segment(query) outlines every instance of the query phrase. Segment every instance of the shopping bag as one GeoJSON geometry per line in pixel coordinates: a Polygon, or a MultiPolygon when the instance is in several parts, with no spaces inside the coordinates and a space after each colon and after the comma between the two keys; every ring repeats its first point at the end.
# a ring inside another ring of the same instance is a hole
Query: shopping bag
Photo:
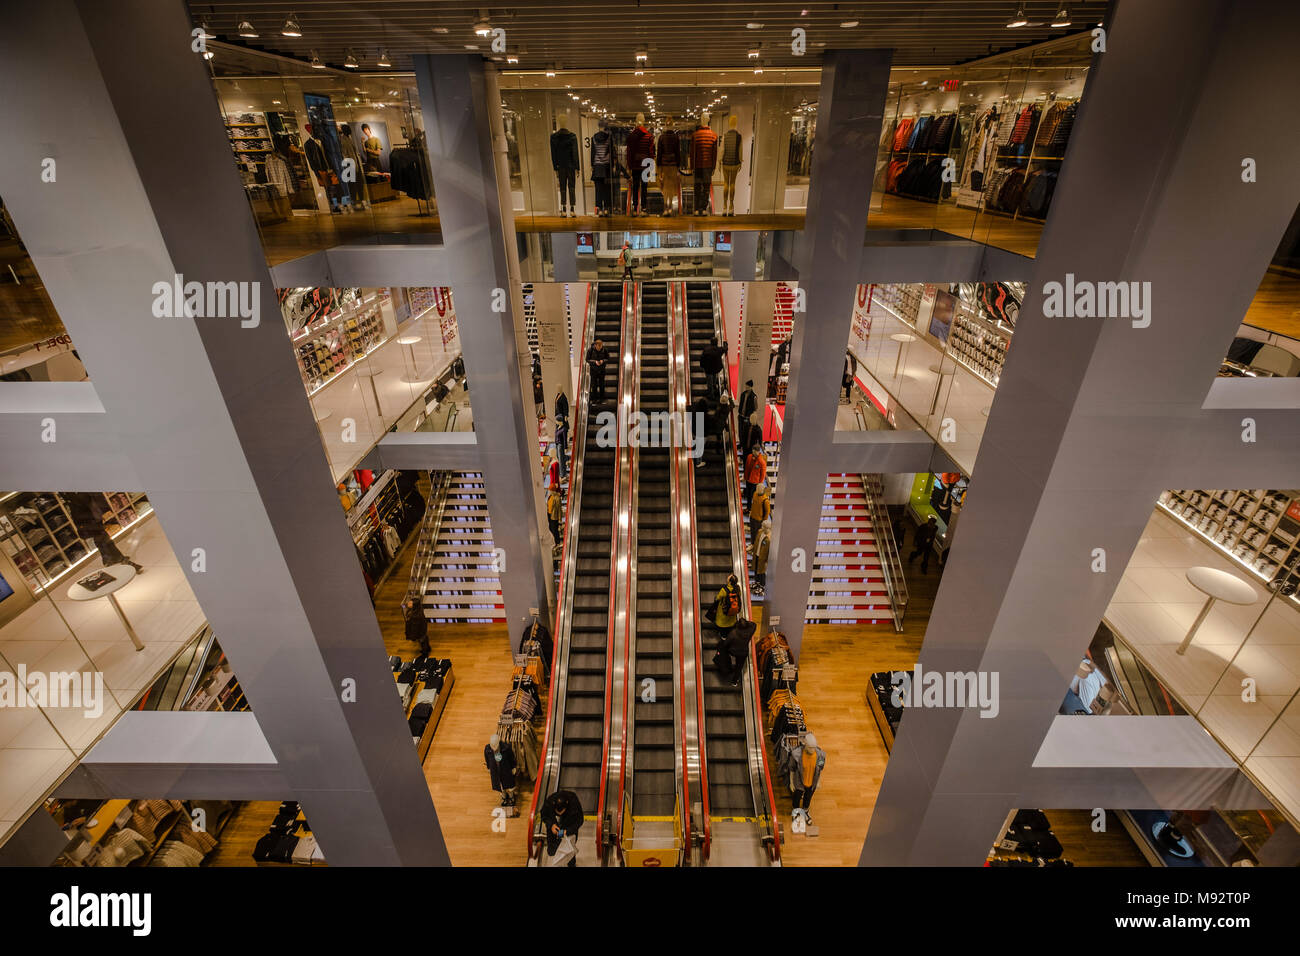
{"type": "Polygon", "coordinates": [[[550,857],[548,866],[566,866],[573,859],[576,854],[576,847],[570,834],[565,834],[558,845],[554,854],[550,857]]]}

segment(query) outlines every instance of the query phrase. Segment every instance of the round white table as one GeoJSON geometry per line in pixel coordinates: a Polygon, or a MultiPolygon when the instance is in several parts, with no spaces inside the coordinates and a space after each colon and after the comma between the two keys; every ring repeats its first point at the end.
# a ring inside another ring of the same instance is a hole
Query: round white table
{"type": "Polygon", "coordinates": [[[944,376],[955,372],[955,366],[949,366],[942,363],[929,366],[929,371],[938,375],[938,381],[932,399],[929,415],[933,415],[935,413],[942,388],[944,376]]]}
{"type": "Polygon", "coordinates": [[[1196,619],[1177,649],[1178,655],[1183,655],[1217,599],[1236,605],[1248,605],[1256,603],[1259,595],[1248,582],[1228,572],[1208,567],[1193,567],[1186,570],[1186,578],[1193,587],[1207,595],[1207,599],[1196,619]]]}
{"type": "Polygon", "coordinates": [[[376,406],[377,414],[382,423],[383,414],[375,382],[375,377],[384,373],[386,369],[381,368],[379,369],[367,369],[359,370],[358,376],[369,379],[372,389],[372,393],[376,406]]]}
{"type": "Polygon", "coordinates": [[[412,335],[401,336],[396,340],[399,345],[407,346],[411,362],[409,370],[402,378],[403,382],[410,384],[428,381],[433,377],[429,375],[421,376],[413,346],[422,340],[422,336],[412,335]]]}
{"type": "Polygon", "coordinates": [[[114,579],[93,591],[82,586],[79,581],[69,587],[67,594],[69,600],[81,602],[107,597],[125,629],[136,650],[140,651],[144,649],[144,645],[126,617],[114,593],[130,582],[137,574],[135,568],[129,564],[107,566],[102,570],[114,579]]]}
{"type": "Polygon", "coordinates": [[[905,348],[910,342],[915,341],[916,336],[906,333],[896,333],[889,336],[891,340],[899,343],[898,351],[896,357],[896,363],[894,375],[896,379],[899,371],[899,364],[905,348]]]}

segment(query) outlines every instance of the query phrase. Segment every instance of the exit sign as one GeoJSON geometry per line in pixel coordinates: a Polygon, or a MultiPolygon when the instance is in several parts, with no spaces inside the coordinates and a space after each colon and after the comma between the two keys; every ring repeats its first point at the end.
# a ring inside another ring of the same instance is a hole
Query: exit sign
{"type": "Polygon", "coordinates": [[[942,81],[942,91],[954,91],[958,89],[960,81],[956,79],[950,79],[942,81]]]}

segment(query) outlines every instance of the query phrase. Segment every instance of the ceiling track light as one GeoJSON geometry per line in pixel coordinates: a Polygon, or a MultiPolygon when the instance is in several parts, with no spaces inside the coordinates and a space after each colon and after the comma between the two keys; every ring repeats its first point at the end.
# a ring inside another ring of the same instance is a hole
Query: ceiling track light
{"type": "Polygon", "coordinates": [[[302,31],[296,14],[291,14],[285,21],[280,33],[286,37],[296,38],[303,36],[302,31]]]}
{"type": "Polygon", "coordinates": [[[381,50],[376,65],[380,68],[390,68],[392,65],[386,50],[381,50]]]}
{"type": "Polygon", "coordinates": [[[509,54],[506,57],[507,64],[519,64],[519,59],[517,55],[509,54]]]}
{"type": "Polygon", "coordinates": [[[489,21],[486,17],[482,17],[474,26],[474,33],[481,37],[487,37],[491,35],[493,29],[489,21]]]}
{"type": "Polygon", "coordinates": [[[645,63],[648,59],[648,52],[644,47],[636,49],[635,56],[636,61],[640,63],[645,63]]]}
{"type": "Polygon", "coordinates": [[[325,65],[321,60],[317,53],[313,50],[311,53],[311,57],[310,66],[314,69],[325,69],[325,65]]]}
{"type": "Polygon", "coordinates": [[[259,34],[249,19],[242,19],[238,25],[237,32],[238,36],[245,38],[258,38],[259,34]]]}
{"type": "Polygon", "coordinates": [[[1008,28],[1018,28],[1026,26],[1028,22],[1025,10],[1025,4],[1023,0],[1018,5],[1015,13],[1005,26],[1008,28]]]}
{"type": "Polygon", "coordinates": [[[757,59],[760,55],[760,50],[758,47],[749,49],[747,54],[748,58],[753,59],[757,59]]]}
{"type": "Polygon", "coordinates": [[[200,37],[203,41],[217,39],[216,35],[210,32],[206,20],[201,20],[199,25],[200,37]]]}
{"type": "Polygon", "coordinates": [[[1054,28],[1070,26],[1072,22],[1067,4],[1063,3],[1050,25],[1054,28]]]}
{"type": "Polygon", "coordinates": [[[348,50],[346,56],[344,64],[345,68],[354,70],[359,68],[359,63],[356,57],[351,50],[348,50]]]}

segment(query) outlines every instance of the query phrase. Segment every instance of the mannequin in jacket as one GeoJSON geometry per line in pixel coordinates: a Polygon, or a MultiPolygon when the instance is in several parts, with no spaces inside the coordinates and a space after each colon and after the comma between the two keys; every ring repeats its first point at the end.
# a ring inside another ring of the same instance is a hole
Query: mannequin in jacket
{"type": "Polygon", "coordinates": [[[672,116],[664,116],[664,129],[659,136],[656,145],[656,168],[664,203],[664,215],[669,216],[680,207],[680,142],[677,132],[671,128],[672,116]]]}
{"type": "Polygon", "coordinates": [[[560,195],[560,216],[576,217],[575,181],[579,164],[578,143],[576,135],[567,128],[568,116],[562,113],[557,116],[557,130],[551,134],[550,141],[552,162],[557,178],[560,195]]]}
{"type": "Polygon", "coordinates": [[[813,796],[820,782],[820,777],[826,761],[826,754],[818,745],[815,735],[810,732],[804,735],[802,743],[787,754],[784,761],[784,768],[787,772],[794,805],[792,816],[796,815],[802,810],[806,819],[811,819],[807,813],[813,796]]]}
{"type": "Polygon", "coordinates": [[[319,184],[325,190],[332,212],[340,212],[340,202],[341,186],[337,172],[333,168],[323,143],[311,123],[304,125],[309,138],[303,146],[309,165],[319,184]]]}
{"type": "Polygon", "coordinates": [[[511,744],[500,739],[499,735],[493,734],[484,750],[485,763],[490,774],[493,789],[502,794],[502,806],[514,806],[516,801],[516,761],[511,744]]]}
{"type": "Polygon", "coordinates": [[[600,216],[609,216],[611,212],[613,193],[611,189],[614,175],[613,143],[611,134],[607,131],[608,121],[602,117],[598,122],[599,130],[591,137],[590,154],[591,175],[595,189],[595,198],[596,214],[600,216]]]}
{"type": "Polygon", "coordinates": [[[654,160],[655,145],[654,136],[646,129],[644,113],[638,112],[635,119],[636,126],[628,135],[626,145],[627,164],[630,177],[629,192],[629,214],[644,216],[649,214],[646,208],[648,193],[649,179],[654,177],[654,160]]]}
{"type": "Polygon", "coordinates": [[[739,118],[734,113],[728,117],[728,129],[723,135],[720,146],[722,169],[724,180],[724,206],[723,215],[735,216],[735,188],[739,170],[743,160],[743,146],[742,137],[737,128],[739,118]]]}
{"type": "Polygon", "coordinates": [[[692,135],[692,166],[694,170],[694,215],[708,215],[712,180],[718,157],[717,136],[709,126],[711,115],[706,112],[702,114],[700,124],[692,135]]]}

